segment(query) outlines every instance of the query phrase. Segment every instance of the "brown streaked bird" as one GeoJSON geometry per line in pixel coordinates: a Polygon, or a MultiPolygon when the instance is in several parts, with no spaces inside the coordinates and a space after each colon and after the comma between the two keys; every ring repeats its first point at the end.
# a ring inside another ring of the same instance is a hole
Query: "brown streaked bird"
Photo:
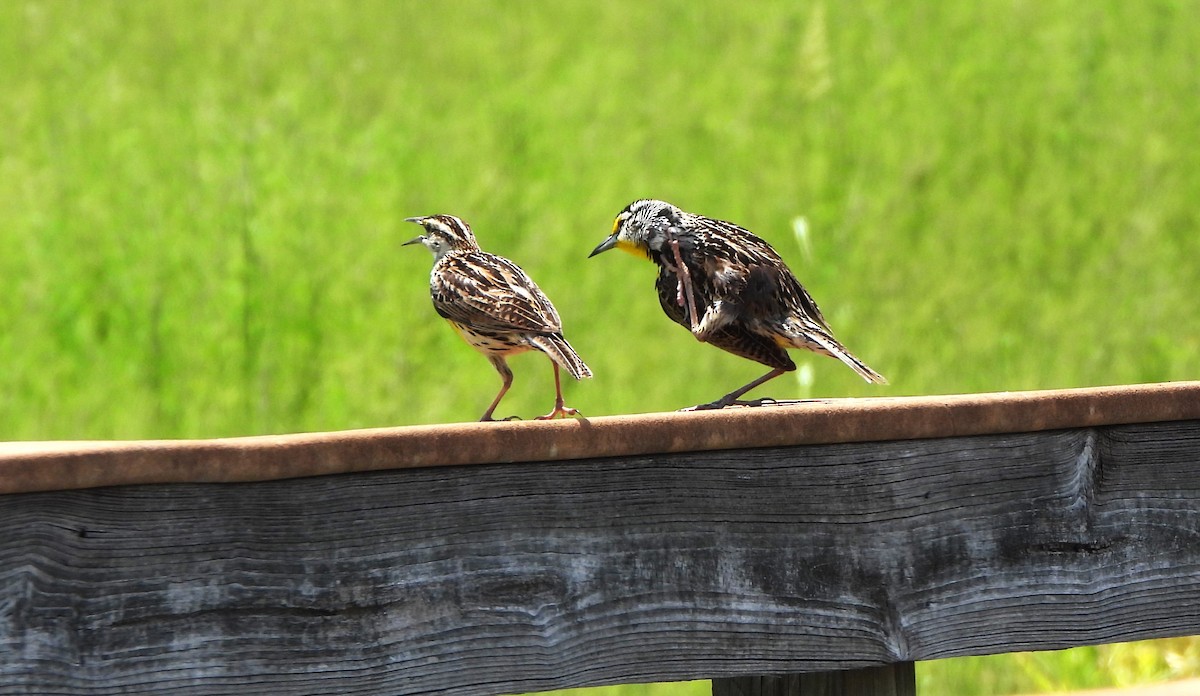
{"type": "Polygon", "coordinates": [[[589,257],[616,247],[655,263],[658,268],[656,287],[660,304],[669,318],[689,329],[698,340],[770,367],[772,371],[709,404],[698,405],[696,409],[722,408],[733,404],[760,405],[764,400],[745,402],[738,399],[748,391],[797,367],[786,351],[798,347],[839,359],[870,383],[886,383],[885,378],[857,358],[835,338],[817,306],[776,251],[765,240],[734,224],[686,212],[665,201],[642,199],[629,204],[616,218],[612,234],[593,250],[589,257]]]}
{"type": "Polygon", "coordinates": [[[473,347],[488,358],[503,379],[501,389],[483,415],[480,421],[492,421],[495,409],[512,384],[513,374],[506,361],[508,356],[536,349],[546,354],[553,365],[556,396],[554,409],[538,420],[578,414],[578,410],[564,406],[559,370],[560,366],[577,379],[592,376],[591,371],[563,336],[560,317],[548,298],[527,274],[510,260],[481,250],[468,223],[449,214],[405,219],[423,226],[425,233],[403,244],[421,243],[433,253],[435,259],[430,278],[430,288],[434,309],[473,347]]]}

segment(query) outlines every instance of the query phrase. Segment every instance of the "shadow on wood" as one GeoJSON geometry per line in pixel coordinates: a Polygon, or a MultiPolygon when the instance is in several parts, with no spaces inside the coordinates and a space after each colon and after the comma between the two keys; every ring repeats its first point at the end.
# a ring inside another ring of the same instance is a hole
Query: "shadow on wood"
{"type": "Polygon", "coordinates": [[[757,676],[714,679],[712,685],[712,696],[916,696],[915,664],[910,661],[889,665],[852,670],[776,676],[757,676]]]}

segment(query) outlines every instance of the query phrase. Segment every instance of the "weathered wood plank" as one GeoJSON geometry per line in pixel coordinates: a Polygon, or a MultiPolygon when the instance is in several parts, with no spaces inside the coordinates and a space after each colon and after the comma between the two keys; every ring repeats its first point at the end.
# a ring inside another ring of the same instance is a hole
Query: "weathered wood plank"
{"type": "Polygon", "coordinates": [[[1024,434],[779,448],[525,464],[413,469],[246,484],[145,485],[0,496],[0,693],[196,693],[495,694],[597,684],[850,669],[905,661],[1200,633],[1200,420],[1024,434]]]}

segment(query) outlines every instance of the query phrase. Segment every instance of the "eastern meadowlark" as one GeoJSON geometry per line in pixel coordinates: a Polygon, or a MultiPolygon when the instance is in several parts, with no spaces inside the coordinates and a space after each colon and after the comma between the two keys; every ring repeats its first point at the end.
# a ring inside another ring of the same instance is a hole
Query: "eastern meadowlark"
{"type": "Polygon", "coordinates": [[[815,302],[769,243],[735,224],[682,211],[677,206],[658,200],[637,200],[626,207],[615,220],[612,234],[591,252],[590,257],[615,247],[654,262],[658,268],[656,287],[660,304],[669,318],[689,329],[698,340],[771,367],[771,372],[698,409],[719,408],[734,404],[755,405],[763,403],[737,401],[747,391],[796,368],[786,349],[800,348],[837,358],[869,382],[886,383],[885,378],[860,360],[835,339],[815,302]]]}
{"type": "Polygon", "coordinates": [[[491,421],[496,407],[512,384],[513,374],[506,361],[508,356],[535,349],[543,352],[550,358],[554,371],[556,397],[554,409],[539,420],[578,414],[578,410],[564,406],[559,370],[560,365],[577,379],[591,376],[591,371],[563,336],[560,317],[548,298],[527,274],[510,260],[481,250],[468,223],[449,214],[405,219],[423,226],[425,233],[403,244],[421,243],[434,254],[435,259],[430,278],[430,288],[434,309],[473,347],[486,356],[502,377],[501,389],[483,415],[480,421],[491,421]]]}

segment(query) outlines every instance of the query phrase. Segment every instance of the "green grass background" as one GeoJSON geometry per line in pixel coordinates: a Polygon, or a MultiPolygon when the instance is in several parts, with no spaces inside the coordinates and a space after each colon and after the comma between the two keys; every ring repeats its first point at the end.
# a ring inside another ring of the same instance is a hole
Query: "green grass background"
{"type": "MultiPolygon", "coordinates": [[[[651,265],[618,253],[585,260],[629,200],[651,196],[746,225],[774,244],[813,293],[841,339],[893,382],[870,387],[832,359],[798,356],[803,368],[759,391],[780,397],[890,395],[1064,387],[1200,378],[1200,3],[1180,0],[987,0],[977,3],[813,2],[412,2],[11,0],[0,4],[0,401],[0,439],[203,437],[474,420],[499,387],[494,370],[434,317],[427,295],[428,253],[398,244],[417,234],[405,216],[449,212],[472,222],[484,247],[517,260],[556,302],[569,338],[597,374],[591,382],[566,384],[568,402],[590,415],[669,410],[715,398],[764,370],[700,344],[662,316],[653,295],[651,265]]],[[[1200,673],[1197,640],[1176,641],[921,664],[921,694],[970,695],[1123,683],[1200,673]]],[[[497,414],[537,415],[551,406],[552,384],[545,358],[528,354],[512,360],[517,382],[497,414]]],[[[697,684],[600,690],[597,694],[700,694],[697,684]]]]}

